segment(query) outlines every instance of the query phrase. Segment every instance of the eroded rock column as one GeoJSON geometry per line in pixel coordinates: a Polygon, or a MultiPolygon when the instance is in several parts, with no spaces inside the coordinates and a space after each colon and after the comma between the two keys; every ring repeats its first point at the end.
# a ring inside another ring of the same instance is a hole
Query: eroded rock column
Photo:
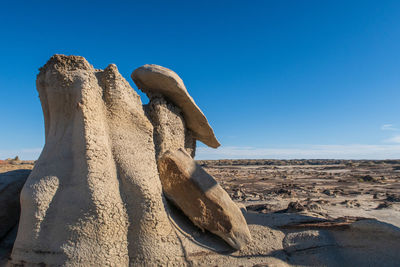
{"type": "Polygon", "coordinates": [[[182,148],[184,148],[194,159],[196,146],[196,139],[194,138],[191,130],[187,128],[180,108],[169,102],[160,94],[151,95],[150,102],[145,107],[145,111],[154,127],[154,142],[156,150],[156,158],[158,158],[169,150],[176,150],[182,148]]]}
{"type": "Polygon", "coordinates": [[[21,193],[21,205],[22,211],[17,238],[12,252],[12,263],[82,266],[120,266],[152,264],[164,265],[172,259],[182,256],[181,249],[168,218],[156,167],[152,125],[145,115],[139,97],[121,76],[115,66],[111,64],[105,71],[95,70],[83,57],[54,55],[40,71],[37,80],[37,87],[41,101],[45,118],[46,140],[45,146],[21,193]]]}
{"type": "Polygon", "coordinates": [[[133,72],[131,76],[139,89],[146,93],[150,100],[146,112],[154,126],[154,141],[157,153],[157,159],[158,169],[164,192],[168,198],[185,213],[192,222],[202,230],[207,230],[219,236],[235,249],[241,249],[251,242],[251,236],[246,222],[240,210],[216,180],[194,161],[195,139],[199,140],[211,147],[216,148],[220,145],[213,131],[206,118],[189,94],[183,82],[177,74],[171,70],[157,65],[144,65],[133,72]]]}

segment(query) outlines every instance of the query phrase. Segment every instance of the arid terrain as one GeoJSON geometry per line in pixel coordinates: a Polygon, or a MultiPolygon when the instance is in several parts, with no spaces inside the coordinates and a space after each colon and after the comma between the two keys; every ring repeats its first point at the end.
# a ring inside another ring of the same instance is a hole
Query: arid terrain
{"type": "Polygon", "coordinates": [[[265,213],[281,211],[288,207],[300,211],[304,209],[328,217],[350,216],[369,217],[400,226],[400,160],[384,160],[380,161],[366,160],[237,160],[215,160],[213,161],[198,161],[209,173],[213,175],[234,200],[246,206],[248,210],[265,213]]]}
{"type": "Polygon", "coordinates": [[[33,169],[35,161],[23,161],[16,158],[17,159],[12,159],[0,160],[0,173],[3,173],[9,171],[23,169],[29,169],[29,170],[33,169]]]}
{"type": "MultiPolygon", "coordinates": [[[[253,236],[253,243],[241,251],[232,252],[226,244],[220,242],[215,246],[216,238],[196,230],[186,233],[194,236],[195,242],[202,244],[202,248],[188,254],[193,266],[228,266],[233,259],[238,265],[245,266],[376,266],[396,266],[399,260],[398,252],[400,241],[400,160],[373,161],[323,160],[218,160],[208,161],[196,161],[212,174],[242,210],[253,236]]],[[[0,173],[5,180],[10,175],[25,177],[29,171],[14,172],[19,169],[32,169],[35,161],[24,161],[10,159],[5,161],[0,161],[0,173]]],[[[17,224],[0,241],[0,266],[5,265],[10,256],[17,229],[17,224]]],[[[181,225],[182,229],[190,228],[181,225]]]]}
{"type": "MultiPolygon", "coordinates": [[[[197,162],[204,167],[222,186],[229,194],[233,200],[246,206],[248,211],[264,213],[281,212],[288,208],[298,212],[304,210],[333,218],[341,216],[353,216],[375,218],[400,227],[400,160],[382,160],[378,161],[368,160],[201,160],[197,162]]],[[[9,159],[0,161],[0,173],[21,169],[32,169],[35,161],[25,161],[9,159]]]]}

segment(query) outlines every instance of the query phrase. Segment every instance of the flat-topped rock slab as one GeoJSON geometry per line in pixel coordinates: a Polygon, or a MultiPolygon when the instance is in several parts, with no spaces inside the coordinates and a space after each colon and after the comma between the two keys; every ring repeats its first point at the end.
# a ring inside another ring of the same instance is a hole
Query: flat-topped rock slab
{"type": "Polygon", "coordinates": [[[181,109],[188,128],[192,131],[196,139],[213,148],[219,147],[220,145],[214,133],[205,116],[188,92],[181,78],[173,71],[167,68],[157,65],[151,64],[147,64],[136,69],[131,76],[133,80],[140,90],[147,94],[150,99],[152,95],[159,94],[163,95],[166,98],[181,109]]]}

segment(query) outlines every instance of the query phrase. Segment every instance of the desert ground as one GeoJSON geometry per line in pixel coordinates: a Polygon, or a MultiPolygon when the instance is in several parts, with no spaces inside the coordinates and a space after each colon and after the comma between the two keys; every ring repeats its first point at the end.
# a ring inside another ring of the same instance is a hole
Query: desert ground
{"type": "Polygon", "coordinates": [[[5,160],[0,160],[0,173],[2,173],[15,170],[26,169],[30,170],[33,169],[35,161],[32,160],[28,161],[24,161],[17,159],[7,159],[5,160]]]}
{"type": "MultiPolygon", "coordinates": [[[[251,230],[258,252],[250,245],[248,250],[233,252],[222,241],[220,246],[199,250],[188,255],[192,260],[192,266],[226,266],[229,262],[226,258],[234,258],[239,266],[312,266],[396,266],[400,259],[397,251],[400,241],[400,160],[385,160],[381,161],[363,160],[201,160],[196,162],[205,168],[221,185],[242,210],[251,230]]],[[[9,159],[0,162],[0,176],[19,170],[31,170],[34,166],[34,161],[24,161],[9,159]]],[[[17,229],[16,225],[7,235],[0,238],[0,266],[6,263],[10,255],[17,229]]],[[[198,232],[189,234],[194,236],[197,242],[206,246],[211,239],[216,239],[198,232]]]]}
{"type": "Polygon", "coordinates": [[[342,216],[353,216],[375,218],[385,222],[400,226],[400,160],[383,160],[379,161],[369,160],[217,160],[215,161],[198,161],[208,172],[214,176],[235,201],[243,204],[250,211],[266,213],[282,211],[287,208],[300,210],[307,209],[323,216],[337,217],[342,216]]]}

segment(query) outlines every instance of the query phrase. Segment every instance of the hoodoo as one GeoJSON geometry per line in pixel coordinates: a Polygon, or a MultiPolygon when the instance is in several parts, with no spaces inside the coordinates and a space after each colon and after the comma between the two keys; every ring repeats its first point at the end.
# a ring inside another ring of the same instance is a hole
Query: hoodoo
{"type": "Polygon", "coordinates": [[[168,218],[157,170],[153,140],[153,127],[145,115],[139,97],[119,73],[115,65],[110,65],[103,71],[94,69],[83,57],[74,56],[54,55],[41,70],[37,79],[37,87],[41,101],[45,120],[46,144],[21,193],[21,201],[22,211],[17,238],[13,250],[12,257],[13,263],[43,263],[51,265],[81,264],[95,266],[126,266],[130,263],[165,263],[173,256],[182,256],[182,252],[168,218]]]}
{"type": "MultiPolygon", "coordinates": [[[[188,94],[182,83],[177,83],[179,90],[167,93],[161,90],[157,99],[144,109],[151,113],[146,115],[139,96],[119,73],[117,67],[112,64],[103,70],[94,69],[83,57],[55,55],[41,68],[37,78],[37,86],[44,114],[46,144],[21,192],[21,213],[18,232],[11,257],[11,264],[41,265],[102,266],[183,265],[189,262],[187,251],[196,247],[189,234],[184,234],[179,225],[187,225],[186,229],[195,229],[181,217],[175,218],[164,196],[157,166],[157,159],[165,153],[183,148],[193,156],[195,148],[195,140],[198,139],[215,148],[219,145],[205,117],[188,94]],[[163,113],[172,115],[162,120],[157,114],[163,113]],[[170,118],[176,127],[165,128],[170,118]]],[[[155,88],[170,88],[171,79],[163,80],[146,74],[140,83],[141,87],[153,80],[155,88]]],[[[212,224],[219,224],[220,217],[208,218],[212,224]]],[[[246,222],[242,216],[240,223],[248,231],[246,222]]],[[[212,202],[205,202],[206,207],[212,202]]]]}
{"type": "Polygon", "coordinates": [[[245,220],[240,210],[225,191],[212,176],[207,173],[201,166],[197,165],[193,159],[195,152],[195,143],[197,139],[214,148],[220,146],[206,118],[189,94],[180,77],[173,71],[157,65],[144,65],[133,72],[131,76],[138,87],[149,96],[150,101],[145,109],[154,127],[154,142],[159,173],[165,195],[188,216],[191,221],[200,228],[211,232],[219,236],[234,248],[239,250],[251,241],[251,236],[245,220]]]}

